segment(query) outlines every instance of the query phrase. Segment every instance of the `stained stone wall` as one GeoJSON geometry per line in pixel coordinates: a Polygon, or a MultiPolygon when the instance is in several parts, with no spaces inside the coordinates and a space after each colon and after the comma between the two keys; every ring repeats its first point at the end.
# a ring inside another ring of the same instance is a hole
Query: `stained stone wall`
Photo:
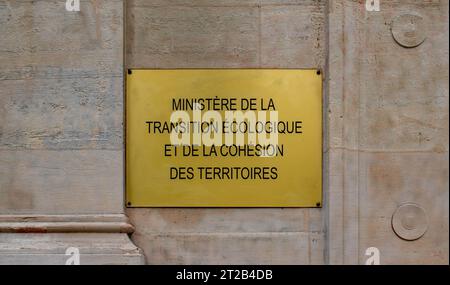
{"type": "Polygon", "coordinates": [[[448,0],[381,0],[380,11],[367,11],[363,0],[81,0],[81,12],[65,12],[65,0],[0,0],[0,264],[64,264],[66,247],[80,247],[82,263],[139,264],[144,261],[149,264],[363,264],[367,261],[366,248],[379,248],[381,264],[444,264],[449,262],[448,247],[449,236],[448,67],[449,57],[448,0]],[[124,209],[124,156],[123,105],[124,68],[318,68],[324,72],[323,190],[324,202],[322,209],[259,208],[255,209],[233,208],[216,209],[170,208],[124,209]]]}
{"type": "Polygon", "coordinates": [[[0,93],[0,151],[1,155],[0,172],[0,214],[87,214],[111,212],[118,213],[122,207],[123,175],[123,16],[122,1],[83,1],[81,13],[65,12],[65,1],[0,1],[0,93]]]}
{"type": "Polygon", "coordinates": [[[124,214],[123,199],[124,183],[123,166],[123,52],[124,4],[122,0],[95,1],[81,1],[81,12],[68,12],[65,8],[66,0],[0,0],[0,264],[40,264],[44,263],[63,264],[66,259],[65,252],[68,247],[76,247],[80,250],[82,263],[136,264],[142,262],[142,255],[125,234],[133,231],[124,214]]]}
{"type": "Polygon", "coordinates": [[[380,12],[368,12],[359,1],[330,1],[329,12],[329,173],[328,203],[329,207],[327,232],[329,263],[365,263],[365,252],[368,247],[377,247],[380,252],[380,263],[385,264],[425,264],[448,263],[449,218],[448,117],[449,112],[448,97],[448,62],[449,58],[448,1],[381,1],[380,12]]]}

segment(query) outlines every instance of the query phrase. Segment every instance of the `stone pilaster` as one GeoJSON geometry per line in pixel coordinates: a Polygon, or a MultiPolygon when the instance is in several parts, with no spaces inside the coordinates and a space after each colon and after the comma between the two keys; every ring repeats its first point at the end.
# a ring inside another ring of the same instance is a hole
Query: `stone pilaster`
{"type": "Polygon", "coordinates": [[[143,262],[141,251],[133,245],[128,236],[133,230],[124,213],[123,75],[124,13],[124,0],[107,0],[81,1],[81,11],[66,11],[66,0],[22,1],[0,1],[0,107],[0,264],[32,264],[39,263],[64,264],[66,249],[70,247],[79,248],[81,264],[103,263],[126,264],[138,264],[143,262]]]}

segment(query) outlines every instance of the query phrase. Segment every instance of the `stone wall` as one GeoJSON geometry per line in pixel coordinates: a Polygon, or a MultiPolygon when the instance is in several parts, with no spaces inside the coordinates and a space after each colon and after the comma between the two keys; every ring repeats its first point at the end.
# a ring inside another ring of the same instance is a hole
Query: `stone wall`
{"type": "Polygon", "coordinates": [[[448,1],[430,0],[381,0],[381,11],[366,12],[365,1],[335,0],[81,0],[81,12],[65,12],[65,0],[0,0],[0,264],[19,263],[64,263],[66,247],[80,247],[83,263],[138,264],[143,262],[143,253],[148,264],[365,264],[367,247],[378,247],[382,264],[444,264],[449,262],[448,247],[449,236],[448,67],[449,56],[448,1]],[[124,115],[123,68],[321,68],[324,73],[324,132],[323,207],[311,209],[279,208],[170,208],[124,209],[124,115]]]}
{"type": "Polygon", "coordinates": [[[448,1],[412,1],[381,1],[381,12],[369,12],[357,1],[330,1],[329,87],[329,131],[330,183],[329,192],[328,247],[331,263],[364,263],[366,247],[377,247],[380,251],[382,264],[419,264],[448,263],[449,218],[448,213],[449,201],[448,110],[448,62],[449,58],[448,1]]]}
{"type": "Polygon", "coordinates": [[[140,252],[124,236],[133,229],[124,216],[123,200],[124,168],[123,121],[123,50],[124,4],[122,0],[94,1],[81,1],[81,12],[68,12],[65,8],[65,0],[21,1],[0,0],[0,263],[61,263],[65,258],[65,248],[72,246],[80,247],[83,263],[102,263],[109,259],[109,263],[135,263],[141,261],[140,252]],[[100,241],[98,232],[104,233],[100,241]]]}

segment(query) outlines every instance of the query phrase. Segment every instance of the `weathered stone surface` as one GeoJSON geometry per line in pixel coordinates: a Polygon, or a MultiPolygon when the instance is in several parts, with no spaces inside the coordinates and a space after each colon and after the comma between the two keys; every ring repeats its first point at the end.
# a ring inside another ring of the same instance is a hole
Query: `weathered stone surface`
{"type": "MultiPolygon", "coordinates": [[[[0,56],[2,60],[1,72],[8,71],[8,76],[14,76],[23,68],[38,67],[51,78],[58,75],[51,76],[52,69],[61,69],[60,72],[81,69],[86,73],[94,71],[101,73],[111,73],[121,75],[123,47],[123,0],[111,0],[107,1],[101,0],[91,1],[81,0],[81,12],[69,12],[65,10],[65,0],[43,0],[39,1],[27,0],[1,0],[0,5],[0,30],[2,37],[0,44],[0,56]]],[[[29,78],[34,74],[28,74],[29,78]]]]}
{"type": "Polygon", "coordinates": [[[448,47],[448,15],[445,8],[431,4],[420,8],[414,5],[408,9],[411,13],[420,14],[423,18],[423,30],[427,37],[427,41],[415,48],[405,48],[398,45],[393,38],[390,31],[390,22],[397,17],[405,13],[405,6],[395,7],[389,7],[387,2],[380,13],[369,14],[361,28],[364,30],[364,40],[360,42],[361,69],[360,80],[365,84],[361,84],[360,109],[360,142],[361,148],[383,150],[422,150],[442,152],[448,151],[448,142],[449,133],[448,102],[449,78],[448,63],[449,54],[448,47]]]}
{"type": "Polygon", "coordinates": [[[225,7],[203,6],[151,6],[152,1],[130,1],[127,5],[127,66],[131,68],[161,68],[202,67],[237,67],[241,66],[252,67],[258,67],[258,8],[250,6],[225,7]]]}
{"type": "Polygon", "coordinates": [[[0,109],[0,149],[123,149],[123,73],[123,2],[116,1],[82,1],[82,12],[74,13],[65,11],[65,1],[0,1],[0,33],[2,37],[0,44],[0,109]]]}
{"type": "Polygon", "coordinates": [[[102,213],[119,213],[123,211],[123,151],[97,150],[72,150],[60,151],[38,150],[2,150],[0,154],[0,196],[0,214],[79,214],[102,213]]]}
{"type": "Polygon", "coordinates": [[[81,12],[66,12],[65,0],[19,1],[2,1],[0,6],[0,233],[0,264],[64,264],[69,257],[65,255],[67,247],[78,247],[81,254],[81,264],[143,264],[143,254],[131,242],[126,233],[132,232],[133,228],[123,216],[123,60],[123,1],[81,0],[81,12]]]}
{"type": "Polygon", "coordinates": [[[322,254],[323,246],[322,234],[293,232],[251,233],[176,233],[169,233],[141,234],[138,229],[132,239],[139,244],[146,254],[147,264],[266,264],[323,264],[322,254]],[[311,255],[304,254],[311,251],[311,255]]]}
{"type": "Polygon", "coordinates": [[[81,12],[66,12],[65,1],[47,1],[0,1],[0,31],[2,38],[0,45],[0,151],[0,192],[2,196],[0,203],[0,213],[16,214],[21,213],[47,214],[90,213],[119,213],[123,211],[123,37],[123,2],[118,0],[110,1],[81,1],[81,12]]]}
{"type": "MultiPolygon", "coordinates": [[[[218,0],[136,0],[127,2],[127,67],[165,68],[230,67],[323,68],[326,79],[324,86],[324,209],[127,209],[137,230],[132,239],[144,249],[149,264],[272,263],[320,264],[365,263],[365,248],[374,246],[380,248],[382,264],[448,264],[449,217],[448,188],[448,1],[382,0],[381,12],[366,12],[363,1],[333,0],[218,0]],[[414,241],[402,240],[392,229],[392,213],[405,202],[416,203],[426,211],[428,225],[425,235],[414,241]],[[404,13],[413,13],[422,15],[425,41],[416,47],[407,49],[396,43],[391,31],[393,19],[404,13]]],[[[11,215],[14,221],[28,215],[42,215],[46,226],[55,230],[65,229],[48,224],[47,215],[122,213],[123,195],[123,0],[82,1],[81,13],[69,13],[64,10],[64,0],[22,1],[0,1],[0,215],[11,215]]],[[[139,263],[141,256],[129,242],[125,234],[84,234],[0,234],[0,263],[65,263],[65,247],[76,245],[89,257],[81,263],[139,263]]]]}
{"type": "Polygon", "coordinates": [[[449,199],[449,181],[448,154],[414,153],[369,153],[361,156],[361,173],[366,173],[360,177],[363,186],[360,191],[360,240],[362,248],[373,246],[380,248],[382,264],[439,264],[448,263],[449,217],[448,207],[449,199]],[[407,241],[400,238],[393,231],[391,220],[392,216],[399,206],[405,203],[414,203],[423,208],[428,220],[427,230],[423,236],[413,241],[407,241]]]}
{"type": "Polygon", "coordinates": [[[140,233],[188,233],[199,232],[203,233],[216,232],[240,232],[244,233],[271,232],[297,232],[318,231],[324,230],[320,227],[321,221],[320,209],[312,209],[300,210],[292,208],[286,208],[282,209],[278,208],[271,209],[245,208],[238,209],[224,208],[211,209],[205,208],[181,208],[177,209],[165,208],[152,208],[148,209],[129,209],[128,213],[131,220],[136,221],[145,221],[140,227],[140,233]]]}
{"type": "Polygon", "coordinates": [[[326,1],[320,0],[194,0],[152,0],[148,1],[142,0],[129,0],[131,5],[137,7],[162,7],[160,6],[169,7],[181,6],[198,7],[206,6],[213,7],[231,7],[254,6],[265,6],[288,5],[308,5],[320,3],[326,1]]]}
{"type": "Polygon", "coordinates": [[[330,157],[330,178],[328,224],[328,257],[330,263],[366,263],[365,249],[369,247],[376,247],[380,249],[382,264],[448,264],[448,81],[448,1],[383,1],[381,12],[366,12],[358,2],[332,1],[330,5],[329,87],[330,157]],[[407,202],[416,203],[426,211],[429,223],[426,233],[417,240],[407,241],[398,237],[392,229],[392,215],[399,206],[407,202]],[[396,16],[406,12],[420,13],[424,18],[426,41],[414,48],[406,49],[395,42],[390,31],[390,24],[396,16]]]}
{"type": "Polygon", "coordinates": [[[222,68],[231,67],[235,68],[252,67],[283,67],[310,68],[323,67],[325,60],[325,18],[326,4],[321,1],[155,1],[133,0],[127,4],[127,66],[133,68],[188,68],[203,67],[222,68]]]}
{"type": "Polygon", "coordinates": [[[322,68],[325,62],[326,44],[326,15],[325,13],[326,9],[325,2],[316,1],[311,3],[307,1],[298,5],[262,6],[261,11],[260,62],[260,67],[283,68],[322,68]]]}
{"type": "Polygon", "coordinates": [[[448,189],[448,39],[448,2],[435,2],[428,5],[391,5],[386,3],[381,13],[369,15],[363,27],[365,38],[361,43],[361,74],[360,117],[359,134],[361,152],[368,151],[359,155],[359,174],[360,188],[359,192],[360,224],[359,237],[361,250],[370,246],[379,247],[383,264],[425,264],[448,263],[448,208],[449,204],[448,189]],[[416,203],[425,210],[428,217],[428,229],[424,236],[414,241],[405,241],[396,236],[391,226],[391,217],[397,207],[406,202],[416,203]],[[407,10],[411,13],[420,13],[423,17],[423,30],[428,39],[419,46],[407,49],[398,45],[392,37],[388,26],[382,23],[389,23],[407,10]]]}
{"type": "Polygon", "coordinates": [[[50,149],[55,150],[80,149],[100,149],[119,150],[123,148],[123,132],[122,128],[123,104],[122,92],[123,88],[122,77],[100,77],[87,75],[83,78],[67,75],[57,79],[23,79],[0,80],[0,86],[3,90],[0,98],[1,110],[0,118],[1,122],[0,149],[50,149]]]}
{"type": "Polygon", "coordinates": [[[324,235],[321,226],[321,209],[304,210],[294,209],[158,209],[127,209],[130,218],[136,226],[136,232],[132,235],[133,240],[146,254],[147,263],[152,264],[254,264],[256,259],[260,264],[320,264],[324,262],[323,257],[324,235]]]}
{"type": "Polygon", "coordinates": [[[84,233],[58,234],[8,234],[0,233],[0,265],[40,265],[44,264],[59,265],[65,265],[71,255],[66,255],[66,251],[69,247],[78,248],[80,255],[80,265],[100,264],[119,265],[135,265],[143,263],[143,256],[140,250],[132,244],[126,234],[84,233]]]}

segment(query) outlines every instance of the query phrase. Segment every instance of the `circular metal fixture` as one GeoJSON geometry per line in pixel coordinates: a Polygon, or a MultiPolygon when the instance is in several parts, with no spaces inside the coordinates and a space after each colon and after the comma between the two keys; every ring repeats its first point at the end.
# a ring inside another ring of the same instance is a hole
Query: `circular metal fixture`
{"type": "Polygon", "coordinates": [[[418,239],[424,235],[428,228],[428,222],[425,210],[417,204],[411,203],[405,203],[397,208],[392,217],[392,227],[395,233],[402,239],[410,241],[418,239]]]}
{"type": "Polygon", "coordinates": [[[417,14],[412,14],[406,13],[398,16],[392,21],[391,26],[391,32],[393,37],[398,44],[406,48],[411,48],[416,47],[423,43],[426,38],[424,21],[423,17],[417,14]]]}

